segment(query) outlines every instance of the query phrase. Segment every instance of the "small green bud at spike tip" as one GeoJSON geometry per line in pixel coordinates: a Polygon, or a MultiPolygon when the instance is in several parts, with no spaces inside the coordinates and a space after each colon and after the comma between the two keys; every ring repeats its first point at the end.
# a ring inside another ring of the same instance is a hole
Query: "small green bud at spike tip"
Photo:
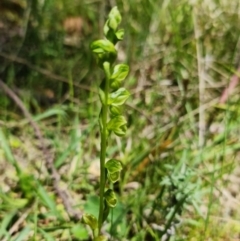
{"type": "Polygon", "coordinates": [[[109,21],[108,25],[112,30],[116,31],[118,26],[121,22],[122,18],[121,17],[120,12],[119,12],[117,7],[116,7],[112,8],[112,9],[109,14],[109,21]]]}

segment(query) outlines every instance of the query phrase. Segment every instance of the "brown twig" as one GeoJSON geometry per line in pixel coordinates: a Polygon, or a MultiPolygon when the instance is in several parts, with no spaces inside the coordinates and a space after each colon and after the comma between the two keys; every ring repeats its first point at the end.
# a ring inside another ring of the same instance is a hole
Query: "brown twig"
{"type": "Polygon", "coordinates": [[[61,190],[58,184],[61,178],[54,165],[53,160],[44,142],[44,140],[40,129],[36,122],[33,119],[31,115],[24,105],[20,98],[0,79],[0,87],[16,104],[21,110],[26,118],[29,122],[32,127],[33,127],[35,134],[39,140],[44,155],[45,161],[46,166],[51,176],[53,183],[54,190],[61,199],[66,210],[69,216],[72,220],[77,221],[81,220],[82,214],[73,209],[72,205],[70,202],[68,193],[64,190],[61,190]]]}

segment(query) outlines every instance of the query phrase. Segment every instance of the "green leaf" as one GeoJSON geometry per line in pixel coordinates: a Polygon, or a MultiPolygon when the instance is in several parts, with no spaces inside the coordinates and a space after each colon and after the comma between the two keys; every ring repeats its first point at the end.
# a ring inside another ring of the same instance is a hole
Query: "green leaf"
{"type": "Polygon", "coordinates": [[[0,229],[0,239],[6,232],[7,234],[7,230],[10,225],[11,225],[12,221],[17,213],[18,209],[14,209],[16,210],[10,212],[6,212],[1,218],[0,229]]]}
{"type": "Polygon", "coordinates": [[[119,64],[114,67],[113,72],[110,79],[111,81],[111,86],[114,90],[115,89],[119,88],[122,82],[127,76],[129,72],[129,66],[125,64],[119,64]]]}
{"type": "Polygon", "coordinates": [[[89,226],[93,231],[97,229],[98,227],[98,222],[94,215],[85,213],[82,218],[83,222],[89,226]]]}
{"type": "Polygon", "coordinates": [[[46,205],[50,210],[48,211],[52,212],[55,216],[61,220],[62,220],[62,216],[61,215],[57,209],[56,203],[54,199],[50,196],[43,186],[39,185],[38,186],[36,190],[38,195],[38,196],[44,205],[46,205]]]}
{"type": "Polygon", "coordinates": [[[115,159],[111,159],[105,163],[105,167],[109,173],[111,173],[120,172],[122,169],[122,165],[120,161],[115,159]]]}
{"type": "Polygon", "coordinates": [[[109,27],[115,31],[116,31],[116,30],[118,26],[121,22],[122,18],[120,13],[117,7],[113,7],[108,16],[108,21],[109,19],[108,25],[109,27]]]}
{"type": "Polygon", "coordinates": [[[83,225],[79,224],[74,225],[71,229],[71,232],[75,238],[80,239],[78,240],[83,240],[84,238],[84,240],[88,238],[88,233],[86,229],[83,225]]]}
{"type": "Polygon", "coordinates": [[[29,226],[25,226],[19,233],[18,231],[18,234],[16,238],[15,237],[14,241],[23,241],[28,239],[29,238],[29,234],[32,230],[33,229],[29,226]]]}
{"type": "Polygon", "coordinates": [[[49,118],[53,116],[60,116],[64,118],[68,117],[67,116],[66,110],[65,110],[63,105],[60,107],[58,107],[52,108],[38,115],[33,117],[34,120],[38,122],[40,122],[42,120],[49,118]]]}
{"type": "Polygon", "coordinates": [[[104,196],[108,206],[113,208],[114,207],[115,207],[117,203],[117,199],[115,194],[113,190],[112,189],[108,189],[105,193],[104,196]]]}
{"type": "Polygon", "coordinates": [[[109,121],[107,125],[107,129],[110,131],[113,131],[116,135],[120,136],[124,136],[126,134],[127,126],[126,128],[126,123],[127,123],[124,117],[119,115],[114,117],[109,121]]]}
{"type": "Polygon", "coordinates": [[[98,216],[99,208],[99,197],[98,197],[94,195],[87,195],[86,199],[86,203],[84,205],[84,210],[86,213],[90,213],[96,217],[98,216]]]}
{"type": "Polygon", "coordinates": [[[113,92],[109,95],[108,102],[109,105],[118,106],[124,104],[126,100],[127,100],[130,95],[129,90],[128,92],[125,88],[121,88],[117,90],[118,91],[113,92]]]}
{"type": "Polygon", "coordinates": [[[23,208],[27,205],[29,200],[25,198],[20,198],[12,197],[9,195],[7,195],[0,190],[0,194],[1,206],[5,206],[9,209],[11,210],[15,209],[19,209],[23,208]]]}

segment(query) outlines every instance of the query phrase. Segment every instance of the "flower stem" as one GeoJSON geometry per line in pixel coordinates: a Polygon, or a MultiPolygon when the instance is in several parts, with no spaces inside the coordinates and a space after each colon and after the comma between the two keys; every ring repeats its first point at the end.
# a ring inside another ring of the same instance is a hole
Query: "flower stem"
{"type": "Polygon", "coordinates": [[[100,164],[100,199],[99,210],[98,225],[99,235],[100,235],[103,222],[104,204],[104,194],[106,181],[105,170],[105,164],[106,154],[107,144],[108,132],[107,127],[108,107],[108,94],[109,90],[110,70],[110,65],[108,62],[104,62],[104,69],[106,77],[105,80],[104,92],[105,96],[105,103],[102,104],[102,108],[100,116],[101,120],[101,123],[102,127],[100,127],[101,131],[101,143],[100,164]]]}

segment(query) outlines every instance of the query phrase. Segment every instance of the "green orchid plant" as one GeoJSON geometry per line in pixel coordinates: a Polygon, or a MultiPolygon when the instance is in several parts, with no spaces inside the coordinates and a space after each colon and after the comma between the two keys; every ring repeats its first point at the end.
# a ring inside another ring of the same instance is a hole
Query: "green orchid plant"
{"type": "Polygon", "coordinates": [[[99,123],[101,139],[100,166],[100,193],[99,214],[98,219],[90,214],[83,214],[83,222],[91,228],[93,232],[93,241],[104,241],[108,239],[100,233],[104,222],[107,219],[110,209],[115,207],[117,203],[116,195],[113,189],[107,188],[113,186],[112,184],[119,180],[122,167],[121,161],[114,159],[110,159],[106,161],[106,151],[108,144],[108,139],[112,133],[113,133],[120,137],[126,135],[127,126],[127,122],[125,118],[122,114],[122,106],[128,98],[130,94],[125,88],[121,87],[123,82],[129,73],[129,66],[125,64],[119,64],[113,65],[117,57],[117,51],[115,47],[118,41],[122,40],[124,35],[124,29],[118,29],[122,19],[117,7],[113,7],[109,14],[103,29],[105,38],[100,40],[94,41],[91,45],[91,50],[96,56],[98,65],[104,72],[105,76],[99,87],[99,95],[102,107],[99,116],[99,123]]]}

